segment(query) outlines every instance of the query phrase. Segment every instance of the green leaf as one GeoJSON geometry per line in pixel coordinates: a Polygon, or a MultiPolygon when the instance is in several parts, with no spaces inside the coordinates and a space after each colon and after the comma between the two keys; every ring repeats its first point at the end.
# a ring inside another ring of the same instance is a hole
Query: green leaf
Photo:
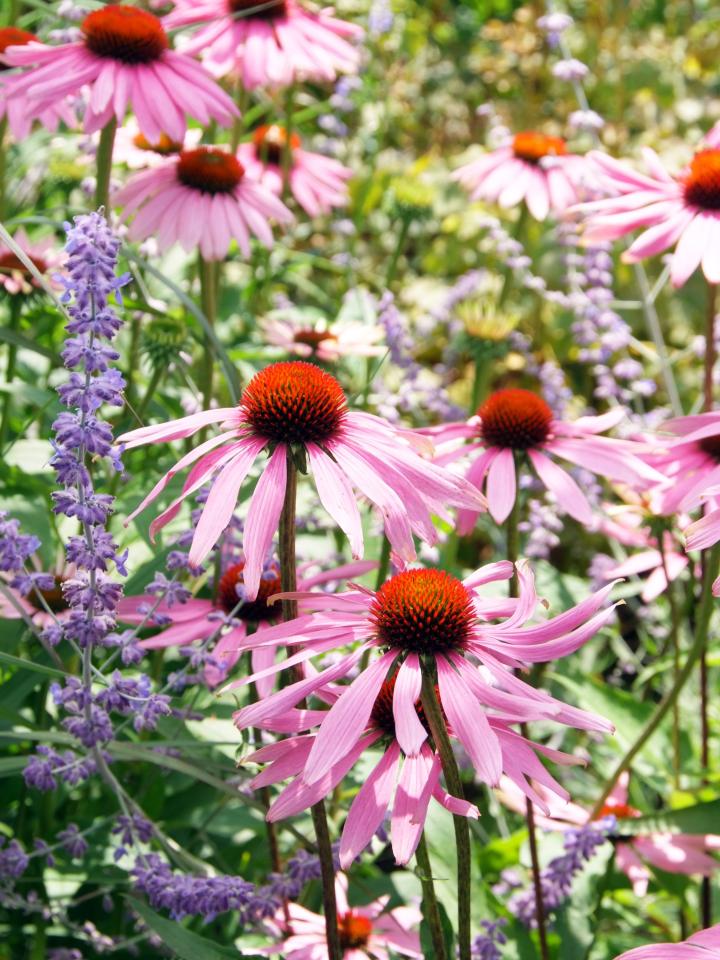
{"type": "Polygon", "coordinates": [[[720,819],[720,798],[712,801],[661,813],[637,818],[624,819],[618,822],[618,831],[623,835],[642,835],[650,833],[673,833],[702,834],[717,832],[718,823],[720,819]]]}
{"type": "Polygon", "coordinates": [[[25,350],[31,351],[40,355],[52,361],[54,365],[59,366],[63,363],[58,354],[54,351],[8,327],[2,326],[0,329],[0,341],[11,344],[25,350]]]}
{"type": "Polygon", "coordinates": [[[579,877],[573,883],[571,895],[564,907],[557,912],[554,925],[556,931],[559,935],[561,944],[559,960],[585,960],[593,946],[598,931],[597,914],[614,856],[614,848],[612,844],[606,843],[589,862],[579,877]]]}
{"type": "Polygon", "coordinates": [[[162,917],[139,900],[128,898],[128,902],[154,932],[162,939],[163,943],[173,951],[175,956],[185,960],[225,960],[243,957],[247,960],[263,960],[259,955],[240,954],[237,950],[217,944],[188,930],[177,922],[162,917]]]}
{"type": "Polygon", "coordinates": [[[13,666],[59,679],[63,679],[66,675],[63,671],[32,660],[28,660],[0,651],[0,663],[4,663],[13,666]]]}
{"type": "MultiPolygon", "coordinates": [[[[455,933],[453,925],[443,904],[438,904],[446,953],[449,958],[455,955],[455,933]]],[[[429,925],[424,918],[420,926],[420,937],[423,956],[427,960],[435,960],[436,956],[432,943],[429,925]]]]}

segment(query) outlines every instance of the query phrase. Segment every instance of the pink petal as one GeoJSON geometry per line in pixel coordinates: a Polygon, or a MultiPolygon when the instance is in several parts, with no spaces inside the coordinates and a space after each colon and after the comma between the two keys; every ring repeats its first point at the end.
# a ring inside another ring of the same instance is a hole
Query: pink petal
{"type": "Polygon", "coordinates": [[[420,755],[404,758],[394,801],[391,822],[391,839],[393,852],[397,863],[401,865],[407,864],[417,848],[424,826],[428,806],[433,789],[439,780],[441,769],[439,757],[426,747],[420,755]]]}
{"type": "Polygon", "coordinates": [[[419,657],[414,653],[410,653],[397,672],[392,703],[396,738],[405,754],[414,755],[419,752],[428,735],[426,730],[418,716],[415,704],[420,696],[422,680],[419,657]]]}
{"type": "Polygon", "coordinates": [[[464,746],[480,778],[490,785],[496,785],[502,773],[502,755],[497,737],[492,730],[485,714],[474,695],[459,673],[442,657],[437,657],[438,681],[441,703],[456,736],[464,746]]]}
{"type": "Polygon", "coordinates": [[[346,870],[370,842],[376,831],[384,819],[389,806],[395,781],[400,752],[397,742],[392,742],[383,756],[364,783],[352,803],[345,822],[342,835],[339,854],[341,867],[346,870]]]}
{"type": "Polygon", "coordinates": [[[592,522],[592,511],[589,503],[579,487],[570,475],[538,450],[529,450],[528,455],[538,475],[545,486],[555,497],[559,507],[579,522],[588,525],[592,522]]]}
{"type": "Polygon", "coordinates": [[[263,567],[273,538],[277,530],[285,496],[287,477],[287,460],[288,452],[284,444],[278,444],[262,474],[253,494],[248,509],[243,540],[243,548],[245,556],[245,566],[243,572],[245,590],[248,600],[254,600],[257,596],[263,567]]]}
{"type": "Polygon", "coordinates": [[[512,449],[502,449],[493,460],[489,467],[486,488],[489,510],[494,520],[498,523],[504,523],[511,511],[515,502],[516,494],[516,482],[514,456],[512,449]]]}

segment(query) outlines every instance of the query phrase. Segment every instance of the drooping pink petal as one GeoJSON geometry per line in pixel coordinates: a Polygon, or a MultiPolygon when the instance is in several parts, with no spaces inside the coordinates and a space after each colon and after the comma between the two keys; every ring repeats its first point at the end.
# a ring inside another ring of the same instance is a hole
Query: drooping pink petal
{"type": "Polygon", "coordinates": [[[358,855],[364,850],[385,818],[394,789],[400,752],[398,743],[392,742],[378,763],[363,784],[350,807],[342,833],[339,855],[341,867],[346,870],[358,855]]]}

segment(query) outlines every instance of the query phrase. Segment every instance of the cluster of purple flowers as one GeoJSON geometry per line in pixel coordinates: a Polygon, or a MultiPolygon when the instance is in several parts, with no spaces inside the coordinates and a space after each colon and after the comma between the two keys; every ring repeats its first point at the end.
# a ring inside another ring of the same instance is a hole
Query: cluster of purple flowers
{"type": "Polygon", "coordinates": [[[481,926],[484,932],[476,937],[471,946],[471,952],[472,960],[501,960],[502,956],[501,947],[507,943],[507,939],[502,929],[508,924],[504,917],[494,921],[482,921],[481,926]]]}
{"type": "MultiPolygon", "coordinates": [[[[616,818],[612,815],[597,821],[591,821],[579,828],[566,831],[563,837],[565,854],[553,859],[541,872],[541,882],[544,907],[546,911],[555,911],[569,897],[574,879],[583,870],[585,863],[592,859],[598,848],[604,844],[616,828],[616,818]]],[[[536,923],[536,904],[534,887],[513,895],[508,904],[509,911],[528,927],[534,927],[536,923]]]]}

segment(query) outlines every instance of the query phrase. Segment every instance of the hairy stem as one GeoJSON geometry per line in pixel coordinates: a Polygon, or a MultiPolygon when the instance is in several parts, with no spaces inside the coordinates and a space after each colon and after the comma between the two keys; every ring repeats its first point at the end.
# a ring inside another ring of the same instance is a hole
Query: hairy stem
{"type": "Polygon", "coordinates": [[[102,129],[96,155],[96,175],[95,208],[104,208],[107,216],[109,216],[109,192],[111,176],[114,143],[117,126],[117,120],[113,117],[102,129]]]}
{"type": "MultiPolygon", "coordinates": [[[[0,451],[4,451],[8,432],[12,401],[12,391],[8,389],[2,399],[2,413],[0,417],[0,451]]],[[[12,333],[18,330],[20,320],[22,299],[22,294],[10,295],[9,311],[10,309],[9,328],[12,333]]],[[[16,370],[18,346],[10,341],[8,345],[8,352],[5,376],[5,384],[9,387],[13,382],[16,370]]]]}
{"type": "MultiPolygon", "coordinates": [[[[453,814],[457,853],[458,935],[458,951],[459,960],[471,960],[471,857],[470,834],[467,818],[453,814]]],[[[441,708],[436,695],[434,678],[424,668],[422,672],[422,687],[421,700],[424,712],[428,722],[435,746],[439,754],[448,791],[452,795],[462,799],[464,794],[459,770],[449,737],[441,708]]]]}
{"type": "MultiPolygon", "coordinates": [[[[201,307],[210,327],[214,328],[217,315],[217,296],[215,263],[204,259],[200,254],[198,260],[198,268],[200,284],[201,307]]],[[[207,335],[204,340],[204,351],[200,373],[199,385],[202,392],[204,409],[209,409],[212,399],[213,391],[214,358],[213,345],[207,335]]]]}
{"type": "MultiPolygon", "coordinates": [[[[322,799],[311,808],[320,862],[328,955],[328,960],[342,960],[343,952],[340,942],[337,921],[337,907],[335,895],[335,867],[325,807],[322,799]]],[[[295,530],[297,471],[291,452],[287,453],[287,482],[284,502],[280,520],[279,552],[282,592],[294,592],[297,588],[295,530]]],[[[297,617],[297,602],[293,600],[283,600],[283,618],[285,622],[297,617]]]]}
{"type": "Polygon", "coordinates": [[[423,893],[423,915],[428,924],[434,952],[436,960],[448,960],[443,933],[441,917],[433,880],[431,864],[424,831],[422,831],[415,855],[417,867],[416,872],[421,882],[423,893]]]}
{"type": "Polygon", "coordinates": [[[659,727],[672,708],[699,660],[705,648],[713,605],[712,584],[720,564],[720,544],[716,544],[709,552],[708,561],[703,572],[702,592],[693,645],[688,653],[685,665],[676,678],[674,684],[659,704],[634,742],[607,779],[591,813],[591,820],[598,817],[608,796],[619,778],[630,766],[632,762],[659,727]]]}

